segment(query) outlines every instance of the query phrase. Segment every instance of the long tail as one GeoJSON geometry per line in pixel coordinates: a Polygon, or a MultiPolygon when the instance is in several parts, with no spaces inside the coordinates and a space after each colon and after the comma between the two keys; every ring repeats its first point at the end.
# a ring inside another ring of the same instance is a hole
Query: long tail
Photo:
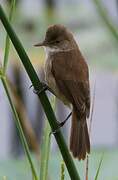
{"type": "Polygon", "coordinates": [[[82,159],[83,161],[86,157],[86,153],[90,153],[90,143],[88,131],[86,120],[87,119],[80,119],[77,117],[77,113],[76,110],[73,109],[72,116],[72,124],[71,128],[70,143],[70,149],[74,157],[79,159],[80,160],[82,159]]]}

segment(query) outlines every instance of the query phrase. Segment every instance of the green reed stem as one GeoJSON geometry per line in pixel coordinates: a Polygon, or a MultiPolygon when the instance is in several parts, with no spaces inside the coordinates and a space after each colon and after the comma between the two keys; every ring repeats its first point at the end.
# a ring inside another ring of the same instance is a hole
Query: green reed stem
{"type": "MultiPolygon", "coordinates": [[[[6,73],[8,61],[10,46],[10,40],[8,34],[6,35],[5,48],[4,59],[3,63],[3,67],[4,75],[6,73]]],[[[9,15],[9,22],[11,22],[13,17],[13,13],[15,8],[15,2],[17,1],[13,0],[12,0],[11,5],[11,7],[9,15]]]]}
{"type": "Polygon", "coordinates": [[[48,164],[49,160],[50,148],[50,141],[51,137],[50,135],[51,129],[49,124],[47,120],[44,132],[44,137],[42,142],[41,157],[40,173],[40,180],[47,180],[48,178],[48,164]]]}
{"type": "Polygon", "coordinates": [[[64,180],[65,178],[65,166],[64,168],[65,165],[63,161],[61,163],[61,180],[64,180]]]}
{"type": "Polygon", "coordinates": [[[104,155],[104,153],[103,153],[100,160],[99,165],[97,170],[96,175],[94,180],[97,180],[100,172],[101,166],[103,161],[104,155]]]}

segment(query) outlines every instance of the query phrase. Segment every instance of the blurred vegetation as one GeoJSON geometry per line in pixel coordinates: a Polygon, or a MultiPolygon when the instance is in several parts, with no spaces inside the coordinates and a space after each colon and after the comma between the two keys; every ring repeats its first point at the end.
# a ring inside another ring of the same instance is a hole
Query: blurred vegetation
{"type": "MultiPolygon", "coordinates": [[[[22,158],[24,159],[15,160],[17,159],[9,159],[4,161],[0,161],[0,177],[1,179],[4,175],[5,176],[10,180],[23,180],[30,179],[31,177],[29,169],[27,166],[26,159],[22,158]]],[[[117,157],[118,151],[114,150],[110,151],[108,151],[104,149],[103,151],[105,152],[104,157],[100,171],[99,175],[98,180],[117,180],[118,176],[117,167],[118,155],[117,157]]],[[[49,162],[49,175],[51,180],[55,179],[60,180],[60,167],[61,157],[59,153],[52,153],[50,157],[51,160],[49,162]]],[[[98,168],[99,164],[99,160],[101,159],[101,155],[102,153],[98,150],[94,150],[93,152],[92,150],[92,155],[90,159],[89,178],[90,179],[94,179],[94,178],[96,174],[96,169],[98,168]]],[[[85,175],[84,174],[85,169],[84,162],[77,163],[79,162],[76,159],[76,166],[78,170],[79,168],[79,172],[82,180],[85,179],[85,175]]],[[[65,169],[65,179],[63,180],[69,180],[69,177],[66,168],[65,169]]]]}
{"type": "MultiPolygon", "coordinates": [[[[21,18],[17,18],[19,15],[20,11],[16,12],[16,14],[14,20],[14,26],[27,50],[28,50],[31,58],[33,62],[36,66],[41,65],[44,59],[44,53],[42,49],[37,50],[33,48],[33,44],[34,44],[42,39],[43,39],[45,30],[47,28],[48,24],[55,23],[61,23],[66,25],[69,26],[76,35],[78,41],[81,49],[85,56],[88,60],[90,65],[95,67],[96,68],[102,68],[107,69],[113,71],[117,71],[118,62],[117,59],[117,47],[113,39],[109,36],[109,32],[106,28],[105,24],[104,23],[95,10],[91,11],[89,7],[80,4],[80,7],[79,5],[75,7],[73,3],[73,5],[66,7],[68,6],[61,7],[61,13],[57,10],[54,14],[53,18],[49,20],[48,18],[48,21],[45,15],[47,15],[45,13],[41,14],[39,12],[39,16],[32,20],[35,26],[33,27],[35,27],[33,31],[29,31],[25,29],[24,22],[28,20],[27,19],[23,14],[20,14],[21,18]],[[74,11],[74,18],[72,15],[74,11]]],[[[1,43],[0,45],[3,45],[4,40],[4,36],[2,35],[0,38],[2,42],[1,43]]],[[[3,35],[4,34],[4,30],[3,32],[1,26],[1,31],[3,35]]],[[[11,54],[14,55],[14,53],[11,54]]]]}

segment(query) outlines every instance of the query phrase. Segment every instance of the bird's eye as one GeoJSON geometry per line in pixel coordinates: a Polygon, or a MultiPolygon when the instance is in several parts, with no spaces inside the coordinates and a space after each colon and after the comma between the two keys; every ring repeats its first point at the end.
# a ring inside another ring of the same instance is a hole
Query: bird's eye
{"type": "Polygon", "coordinates": [[[61,42],[58,40],[55,41],[57,44],[61,42]]]}

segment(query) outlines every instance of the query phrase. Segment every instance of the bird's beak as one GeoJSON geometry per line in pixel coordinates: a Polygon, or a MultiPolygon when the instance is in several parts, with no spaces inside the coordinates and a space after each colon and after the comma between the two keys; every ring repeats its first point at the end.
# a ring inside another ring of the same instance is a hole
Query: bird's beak
{"type": "Polygon", "coordinates": [[[46,42],[44,41],[39,43],[38,43],[33,46],[38,47],[39,47],[47,45],[46,44],[46,42]]]}

